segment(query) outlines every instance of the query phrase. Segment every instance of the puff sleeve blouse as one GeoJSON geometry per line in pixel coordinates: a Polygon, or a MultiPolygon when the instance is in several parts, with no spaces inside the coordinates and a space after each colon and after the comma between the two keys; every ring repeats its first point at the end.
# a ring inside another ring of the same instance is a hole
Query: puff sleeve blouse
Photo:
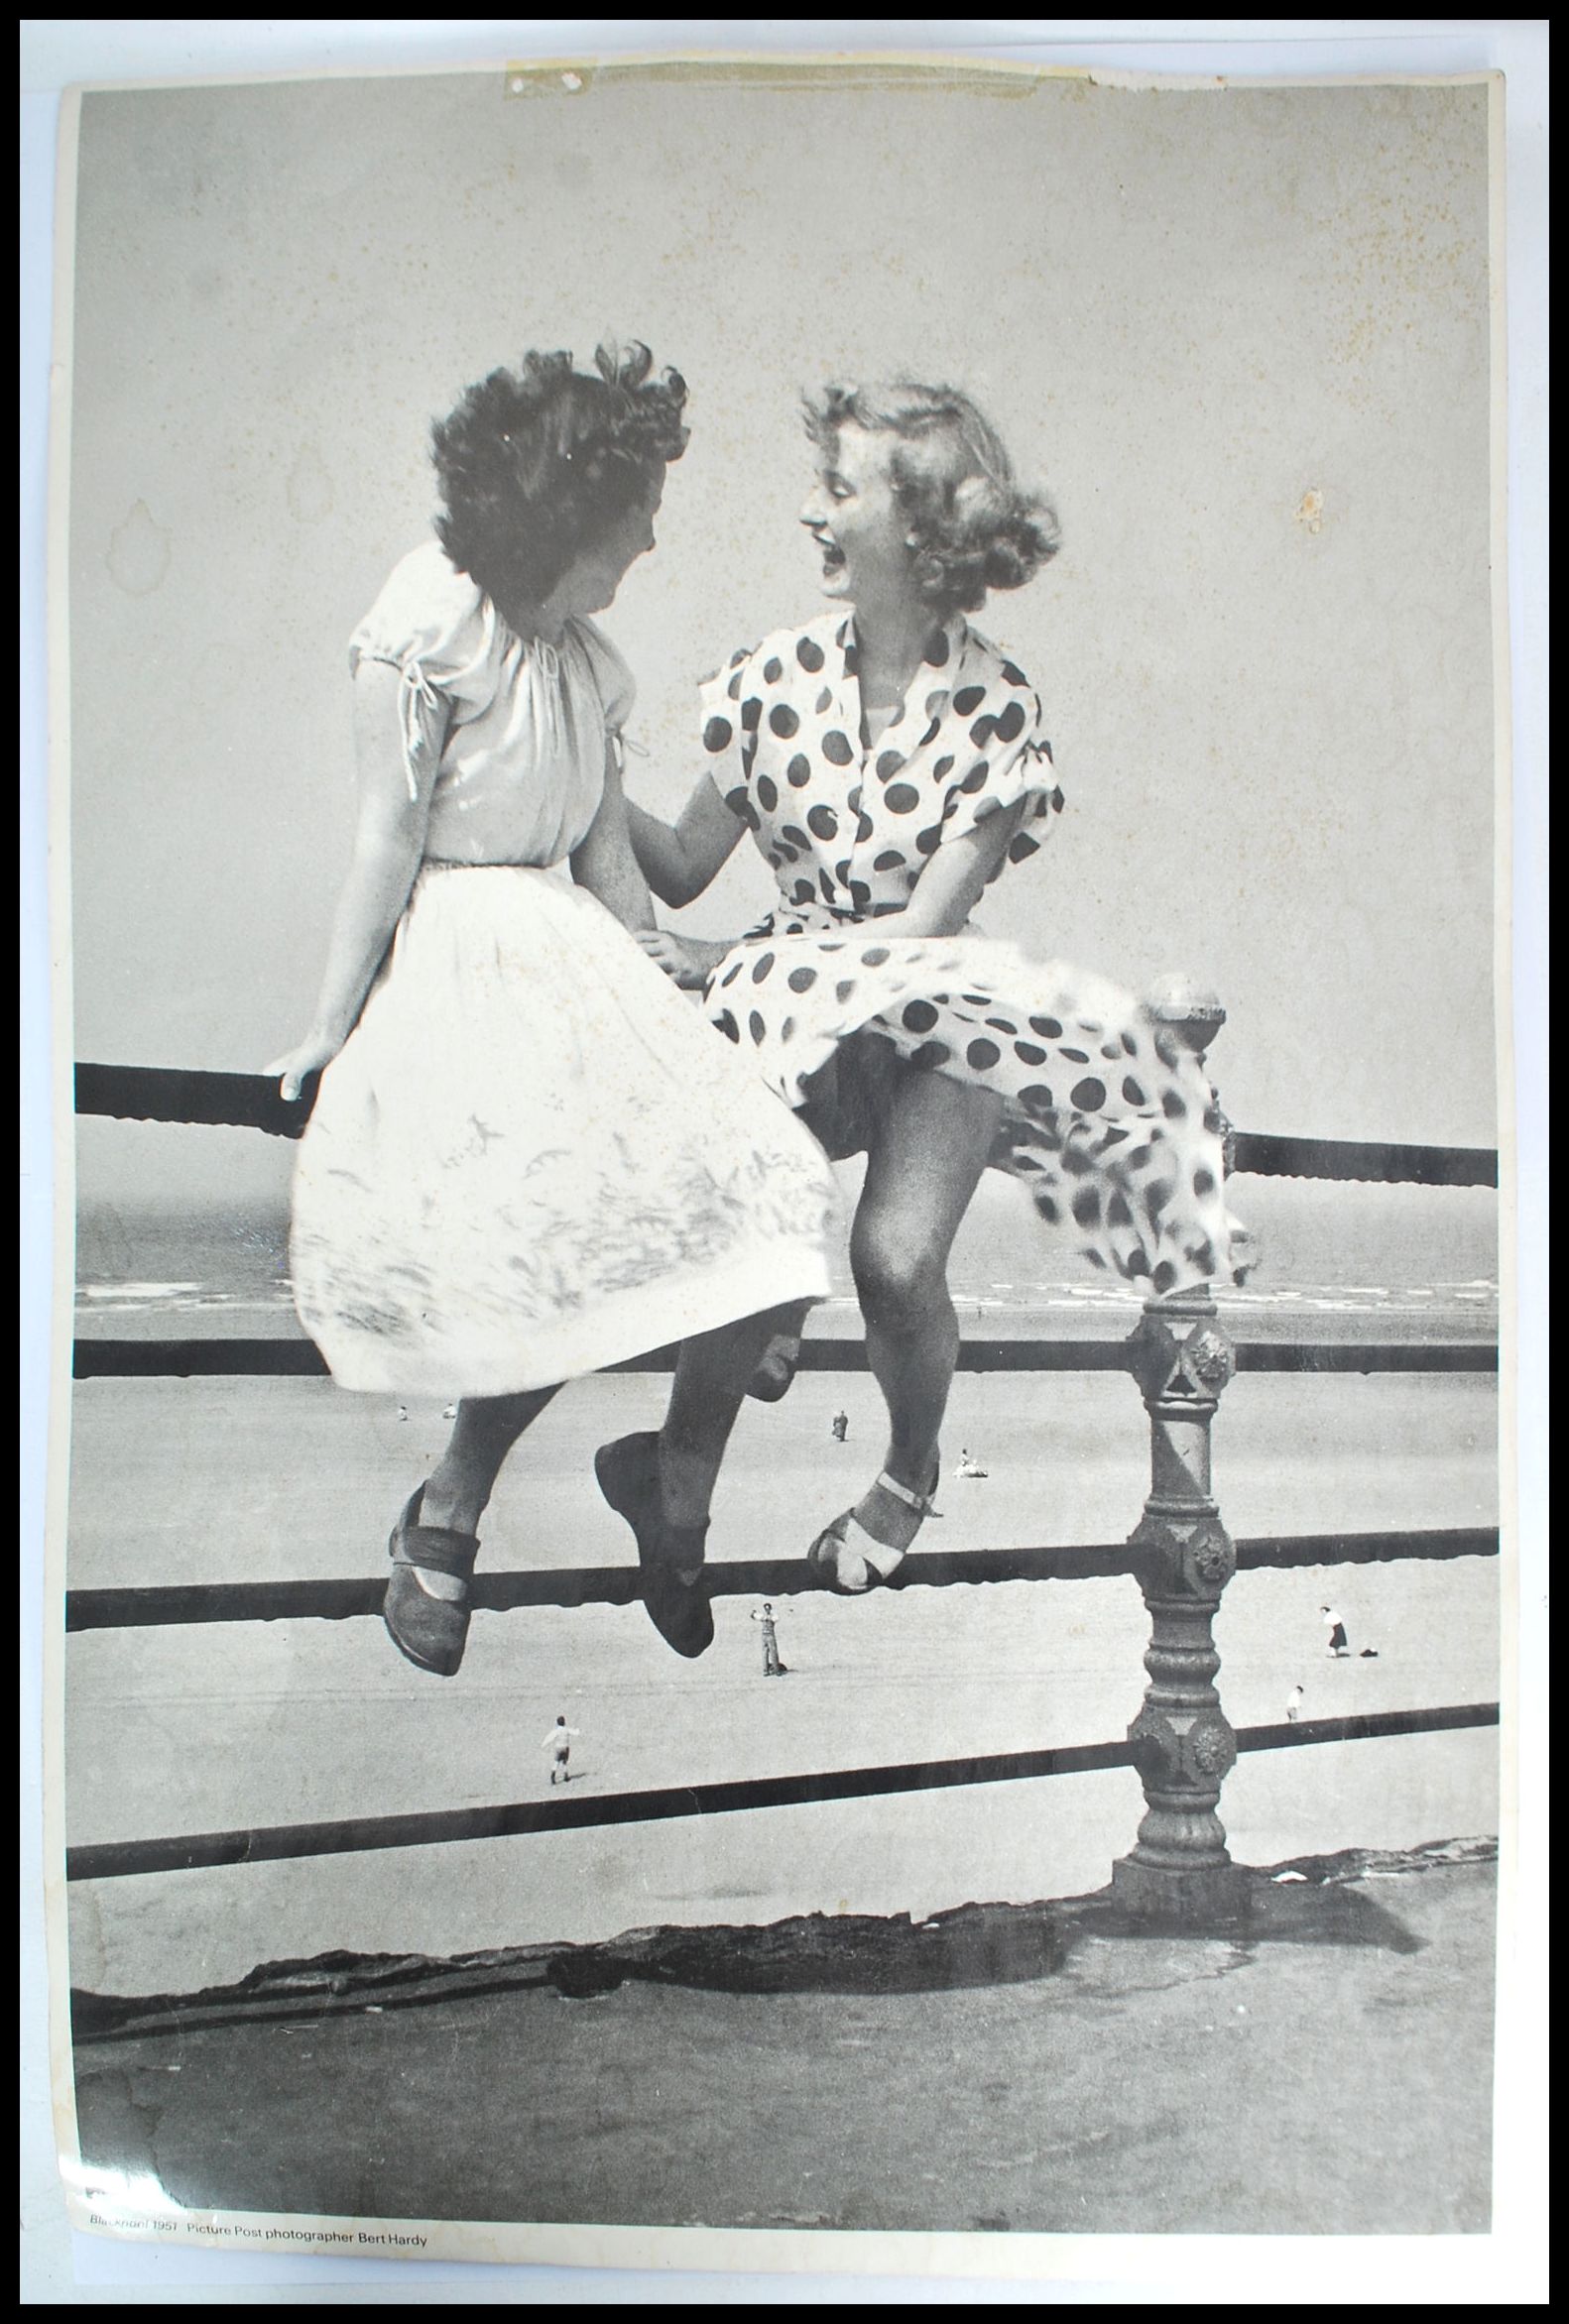
{"type": "Polygon", "coordinates": [[[403,558],[349,643],[351,672],[368,660],[387,663],[401,672],[404,748],[412,797],[422,772],[435,768],[424,858],[435,863],[555,867],[586,838],[602,798],[607,745],[615,747],[634,703],[634,680],[620,654],[593,623],[570,620],[558,645],[516,637],[475,582],[454,567],[439,546],[431,542],[403,558]]]}

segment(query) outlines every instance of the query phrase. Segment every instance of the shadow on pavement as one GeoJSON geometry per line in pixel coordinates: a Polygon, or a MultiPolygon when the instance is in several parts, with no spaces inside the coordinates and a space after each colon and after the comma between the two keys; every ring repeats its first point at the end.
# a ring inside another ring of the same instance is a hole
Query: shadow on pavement
{"type": "Polygon", "coordinates": [[[72,2037],[84,2044],[245,2022],[282,2022],[418,2008],[543,1987],[571,1999],[593,1999],[634,1983],[733,1994],[919,1994],[1021,1985],[1058,1976],[1087,1942],[1098,1939],[1224,1945],[1240,1961],[1272,1944],[1340,1946],[1413,1955],[1425,1944],[1368,1890],[1379,1879],[1492,1858],[1492,1841],[1449,1841],[1397,1853],[1356,1850],[1253,1872],[1248,1916],[1225,1929],[1186,1929],[1131,1916],[1108,1890],[1079,1899],[1025,1905],[966,1905],[924,1919],[813,1915],[762,1926],[659,1927],[596,1943],[512,1948],[453,1958],[325,1954],[311,1961],[263,1965],[237,1985],[188,1996],[126,1998],[72,1994],[72,2037]]]}

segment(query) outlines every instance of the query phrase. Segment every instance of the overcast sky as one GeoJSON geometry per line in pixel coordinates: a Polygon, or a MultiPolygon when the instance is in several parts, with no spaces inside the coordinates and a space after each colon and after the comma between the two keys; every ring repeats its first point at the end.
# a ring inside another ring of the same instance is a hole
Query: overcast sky
{"type": "MultiPolygon", "coordinates": [[[[352,823],[345,639],[395,558],[424,535],[432,503],[424,429],[467,381],[532,344],[588,349],[606,329],[644,337],[690,380],[692,446],[669,480],[659,545],[606,620],[641,680],[635,791],[673,813],[696,772],[692,683],[735,645],[817,609],[814,566],[794,520],[810,471],[793,408],[802,385],[901,369],[969,385],[1061,511],[1063,552],[1037,583],[979,617],[1044,694],[1069,808],[1045,853],[988,897],[987,926],[1140,986],[1171,967],[1213,984],[1231,1014],[1212,1061],[1233,1117],[1255,1128],[1492,1142],[1493,712],[1488,592],[1487,100],[1481,87],[1140,93],[1057,80],[977,92],[601,80],[512,97],[488,74],[99,95],[83,112],[71,554],[77,1055],[253,1069],[303,1028],[352,823]]],[[[767,901],[764,868],[742,858],[686,923],[705,933],[740,927],[767,901]]],[[[277,1174],[255,1140],[181,1141],[197,1181],[277,1174]]],[[[84,1199],[99,1155],[137,1191],[140,1146],[91,1147],[84,1199]]]]}

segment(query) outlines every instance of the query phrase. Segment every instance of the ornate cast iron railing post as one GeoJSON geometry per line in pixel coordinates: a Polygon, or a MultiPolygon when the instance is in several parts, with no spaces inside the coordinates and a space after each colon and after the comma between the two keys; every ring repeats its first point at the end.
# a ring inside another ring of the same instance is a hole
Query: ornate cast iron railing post
{"type": "MultiPolygon", "coordinates": [[[[1222,1783],[1236,1756],[1235,1738],[1214,1684],[1220,1666],[1211,1625],[1237,1561],[1211,1492],[1211,1426],[1221,1393],[1236,1369],[1232,1345],[1218,1327],[1215,1303],[1206,1290],[1149,1299],[1128,1345],[1129,1362],[1150,1418],[1151,1491],[1132,1540],[1133,1568],[1151,1619],[1146,1699],[1129,1732],[1147,1804],[1135,1846],[1113,1869],[1113,1894],[1137,1913],[1199,1923],[1236,1919],[1248,1908],[1248,1876],[1231,1862],[1217,1810],[1222,1783]]],[[[1218,1001],[1179,979],[1168,979],[1150,996],[1147,1009],[1202,1061],[1226,1014],[1218,1001]]]]}

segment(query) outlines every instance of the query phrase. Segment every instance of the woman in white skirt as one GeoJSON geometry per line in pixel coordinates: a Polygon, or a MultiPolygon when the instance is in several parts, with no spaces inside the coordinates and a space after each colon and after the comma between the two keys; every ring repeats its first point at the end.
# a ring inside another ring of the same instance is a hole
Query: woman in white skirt
{"type": "MultiPolygon", "coordinates": [[[[868,1155],[850,1245],[871,1364],[889,1406],[891,1433],[884,1467],[860,1500],[820,1531],[808,1554],[829,1585],[854,1594],[893,1577],[931,1507],[944,1415],[960,1340],[945,1271],[953,1239],[985,1168],[1005,1169],[1028,1187],[1042,1221],[1075,1229],[1090,1263],[1157,1294],[1238,1279],[1252,1254],[1225,1205],[1219,1112],[1198,1064],[1126,993],[1092,973],[982,938],[969,920],[987,885],[1035,853],[1062,808],[1040,696],[1023,669],[966,621],[992,591],[1027,583],[1057,546],[1050,509],[1018,483],[1004,446],[971,400],[952,389],[903,381],[881,389],[830,388],[806,408],[819,473],[801,516],[819,553],[828,611],[738,652],[703,691],[702,743],[708,765],[674,827],[633,808],[632,845],[657,896],[678,907],[702,892],[749,832],[779,886],[774,910],[738,944],[693,942],[667,931],[642,940],[678,983],[702,989],[713,1021],[812,1124],[832,1156],[868,1155]]],[[[778,1337],[752,1391],[771,1398],[787,1386],[798,1331],[778,1337]]],[[[695,1520],[713,1478],[688,1461],[678,1514],[695,1520]]]]}
{"type": "MultiPolygon", "coordinates": [[[[431,435],[443,505],[436,539],[402,559],[351,642],[361,810],[314,1019],[303,1040],[271,1067],[287,1100],[322,1076],[296,1170],[291,1256],[297,1310],[340,1385],[365,1392],[459,1399],[448,1450],[394,1525],[385,1621],[398,1648],[424,1671],[453,1676],[464,1653],[479,1522],[506,1454],[564,1380],[681,1338],[687,1341],[668,1424],[685,1445],[724,1429],[738,1344],[761,1357],[771,1307],[827,1292],[824,1244],[836,1198],[824,1157],[788,1110],[637,946],[655,916],[629,845],[619,749],[634,687],[622,658],[595,625],[634,560],[650,549],[666,469],[685,446],[684,384],[637,348],[600,350],[590,374],[564,354],[536,354],[471,388],[431,435]]],[[[638,1531],[650,1613],[683,1653],[708,1642],[673,1568],[690,1545],[667,1535],[656,1506],[638,1531]]]]}

